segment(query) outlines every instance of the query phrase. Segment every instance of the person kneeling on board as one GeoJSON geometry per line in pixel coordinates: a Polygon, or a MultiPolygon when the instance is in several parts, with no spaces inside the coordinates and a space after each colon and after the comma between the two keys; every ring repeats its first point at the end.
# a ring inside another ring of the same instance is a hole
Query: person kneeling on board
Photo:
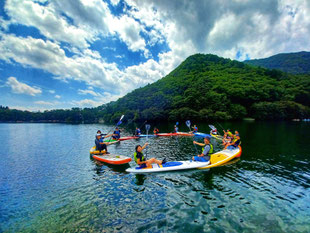
{"type": "Polygon", "coordinates": [[[101,154],[101,151],[106,151],[104,152],[108,154],[107,150],[107,146],[105,142],[103,142],[103,139],[107,137],[110,137],[111,135],[112,134],[108,135],[107,135],[103,137],[101,132],[99,129],[97,132],[95,142],[97,152],[98,150],[101,154]]]}
{"type": "Polygon", "coordinates": [[[202,148],[202,152],[201,154],[197,156],[193,156],[191,160],[203,162],[208,162],[210,159],[211,154],[213,154],[213,146],[210,142],[211,138],[208,136],[207,135],[204,139],[204,143],[199,143],[195,141],[192,142],[197,145],[204,147],[202,148]]]}
{"type": "Polygon", "coordinates": [[[234,149],[238,147],[241,143],[241,141],[240,136],[238,131],[235,131],[235,134],[232,141],[230,141],[232,142],[225,145],[225,149],[234,149]]]}
{"type": "Polygon", "coordinates": [[[143,148],[144,150],[148,144],[149,143],[145,143],[143,147],[142,147],[139,145],[137,145],[135,149],[134,158],[135,162],[139,165],[140,168],[151,167],[151,164],[154,163],[158,164],[159,165],[166,163],[166,159],[165,158],[162,160],[157,160],[154,158],[153,158],[146,160],[142,152],[143,148]]]}

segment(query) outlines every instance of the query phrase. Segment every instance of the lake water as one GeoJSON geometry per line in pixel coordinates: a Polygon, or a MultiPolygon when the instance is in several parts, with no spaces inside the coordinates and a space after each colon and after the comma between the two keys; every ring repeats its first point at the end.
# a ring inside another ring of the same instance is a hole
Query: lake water
{"type": "MultiPolygon", "coordinates": [[[[221,124],[222,127],[240,130],[243,152],[240,159],[229,165],[211,169],[141,175],[130,174],[125,172],[126,167],[116,167],[98,163],[90,158],[89,149],[93,145],[97,128],[107,133],[112,126],[95,124],[91,125],[45,124],[0,124],[0,232],[61,232],[65,231],[110,232],[310,232],[310,122],[230,122],[221,124]]],[[[148,156],[154,156],[158,158],[167,157],[168,161],[189,159],[196,151],[191,137],[163,137],[149,139],[148,156]]],[[[132,157],[135,145],[144,143],[147,139],[125,141],[108,147],[110,152],[132,157]]],[[[168,132],[172,130],[173,124],[158,125],[161,132],[168,132]]],[[[200,125],[198,131],[209,132],[208,124],[200,125]]],[[[183,132],[188,130],[183,122],[179,127],[183,132]]],[[[122,135],[129,135],[131,130],[124,129],[122,135]]]]}

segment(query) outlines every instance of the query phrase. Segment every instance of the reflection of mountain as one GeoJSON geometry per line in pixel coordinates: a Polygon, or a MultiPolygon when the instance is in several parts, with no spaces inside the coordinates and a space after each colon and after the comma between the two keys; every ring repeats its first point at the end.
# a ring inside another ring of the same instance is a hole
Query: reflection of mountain
{"type": "Polygon", "coordinates": [[[302,51],[304,52],[278,54],[270,57],[269,58],[259,59],[248,60],[244,61],[244,63],[256,66],[259,66],[270,69],[278,69],[282,71],[294,74],[309,74],[310,72],[310,52],[306,52],[302,51]]]}

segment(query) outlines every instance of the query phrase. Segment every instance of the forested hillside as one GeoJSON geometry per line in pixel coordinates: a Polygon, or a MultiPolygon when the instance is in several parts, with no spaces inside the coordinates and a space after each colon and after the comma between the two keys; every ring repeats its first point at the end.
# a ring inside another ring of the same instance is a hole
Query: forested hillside
{"type": "MultiPolygon", "coordinates": [[[[116,101],[101,106],[97,108],[47,111],[43,113],[26,113],[27,119],[61,122],[97,122],[101,117],[107,122],[112,122],[118,119],[122,114],[126,114],[126,120],[140,121],[145,120],[153,121],[180,120],[192,119],[199,120],[230,120],[241,119],[245,117],[251,117],[261,120],[268,120],[272,119],[287,120],[297,118],[308,118],[310,114],[310,74],[296,75],[284,73],[280,71],[251,66],[240,62],[222,58],[215,55],[196,54],[188,58],[167,76],[154,83],[135,90],[116,101]]],[[[16,117],[17,113],[12,114],[11,109],[0,108],[0,121],[17,120],[23,120],[16,117]],[[11,112],[11,116],[5,118],[3,112],[11,112]]]]}
{"type": "Polygon", "coordinates": [[[244,61],[244,63],[256,66],[259,66],[270,69],[277,69],[288,73],[297,74],[310,74],[310,52],[299,52],[297,53],[287,53],[279,54],[269,57],[270,58],[258,59],[248,60],[244,61]]]}
{"type": "Polygon", "coordinates": [[[240,119],[246,116],[253,117],[259,119],[281,119],[302,118],[309,115],[310,91],[310,75],[292,75],[273,70],[250,66],[240,62],[222,58],[215,55],[210,55],[196,54],[188,58],[178,67],[167,76],[152,84],[142,88],[137,89],[115,102],[108,104],[104,111],[106,120],[112,120],[122,113],[124,113],[130,118],[137,120],[146,119],[161,120],[196,119],[203,120],[210,119],[225,120],[240,119]]]}

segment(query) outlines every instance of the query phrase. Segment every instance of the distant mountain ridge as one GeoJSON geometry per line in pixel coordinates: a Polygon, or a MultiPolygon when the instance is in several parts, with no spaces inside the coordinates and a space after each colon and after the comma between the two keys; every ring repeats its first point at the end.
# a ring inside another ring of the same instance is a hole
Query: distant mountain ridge
{"type": "Polygon", "coordinates": [[[236,120],[249,117],[259,120],[288,120],[296,118],[310,118],[310,74],[301,74],[295,75],[276,70],[272,70],[253,66],[233,60],[223,58],[210,54],[196,54],[189,57],[166,76],[155,82],[144,87],[139,88],[129,93],[116,101],[94,108],[46,111],[42,113],[34,113],[11,110],[0,106],[0,121],[27,121],[31,120],[49,122],[72,122],[76,123],[83,122],[91,123],[100,121],[111,122],[118,120],[121,115],[125,115],[124,121],[169,121],[192,120],[199,121],[236,120]]]}
{"type": "Polygon", "coordinates": [[[261,59],[245,60],[244,63],[251,65],[265,67],[263,68],[272,69],[277,69],[282,71],[285,72],[293,74],[310,74],[310,52],[302,51],[301,52],[291,53],[285,53],[279,54],[266,58],[261,59]]]}

